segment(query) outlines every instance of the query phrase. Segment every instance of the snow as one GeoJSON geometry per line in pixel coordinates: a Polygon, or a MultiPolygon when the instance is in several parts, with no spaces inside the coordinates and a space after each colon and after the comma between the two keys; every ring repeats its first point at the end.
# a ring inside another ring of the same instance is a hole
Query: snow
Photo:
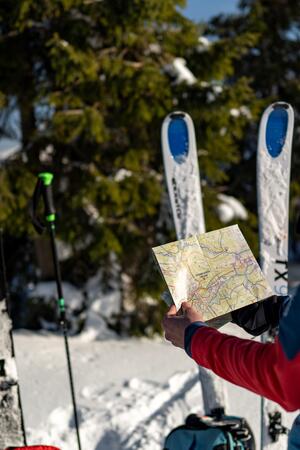
{"type": "MultiPolygon", "coordinates": [[[[74,310],[81,308],[84,300],[83,295],[77,288],[70,283],[66,282],[62,282],[62,287],[65,299],[69,309],[74,310]]],[[[47,301],[57,298],[57,287],[55,281],[50,281],[48,282],[40,282],[36,284],[34,288],[30,293],[30,297],[41,297],[47,301]]]]}
{"type": "MultiPolygon", "coordinates": [[[[85,342],[90,342],[99,339],[101,340],[116,337],[115,333],[109,329],[108,324],[114,322],[114,318],[120,313],[121,303],[121,294],[120,285],[118,279],[111,278],[111,284],[110,289],[103,290],[102,283],[102,272],[98,271],[96,275],[90,278],[86,284],[84,290],[89,304],[87,310],[87,315],[84,326],[84,329],[80,336],[80,339],[85,342]]],[[[114,268],[114,272],[118,274],[119,268],[117,263],[114,259],[114,255],[111,255],[111,260],[114,268]]]]}
{"type": "MultiPolygon", "coordinates": [[[[160,337],[153,340],[132,338],[124,339],[117,338],[85,343],[78,337],[71,337],[70,346],[79,411],[82,446],[83,450],[161,450],[164,438],[172,428],[183,423],[186,416],[192,412],[203,412],[200,386],[198,380],[198,371],[193,362],[182,350],[173,347],[160,337]]],[[[63,450],[73,450],[77,448],[73,417],[66,371],[63,337],[51,334],[37,334],[19,330],[15,335],[16,352],[28,440],[31,445],[40,443],[57,446],[63,450]]],[[[228,413],[245,416],[255,432],[258,443],[260,397],[226,382],[230,405],[228,413]]],[[[247,335],[233,325],[227,325],[226,332],[247,335]]],[[[295,414],[288,414],[288,426],[292,421],[295,414]]]]}
{"type": "Polygon", "coordinates": [[[80,339],[84,342],[90,342],[99,339],[103,339],[112,338],[116,335],[114,332],[108,329],[107,322],[103,318],[93,311],[91,309],[88,313],[84,328],[80,335],[80,339]]]}
{"type": "Polygon", "coordinates": [[[171,64],[165,66],[165,70],[172,76],[176,77],[176,84],[180,84],[180,83],[184,82],[189,85],[193,85],[197,82],[196,78],[187,66],[186,60],[184,58],[176,57],[171,64]]]}
{"type": "MultiPolygon", "coordinates": [[[[88,280],[85,286],[85,290],[88,298],[90,302],[89,310],[96,312],[100,314],[107,319],[110,319],[114,314],[118,314],[120,312],[121,302],[121,298],[120,281],[117,276],[116,278],[111,277],[109,290],[104,291],[102,285],[102,272],[99,270],[96,274],[88,280]]],[[[119,273],[120,267],[116,259],[115,260],[115,255],[111,255],[111,264],[113,264],[113,269],[115,273],[119,273]]]]}
{"type": "Polygon", "coordinates": [[[212,87],[213,92],[216,94],[221,94],[223,91],[223,86],[217,84],[213,84],[212,87]]]}
{"type": "Polygon", "coordinates": [[[69,47],[70,43],[65,40],[61,39],[60,42],[61,46],[65,48],[68,47],[69,47]]]}
{"type": "Polygon", "coordinates": [[[14,357],[10,357],[5,359],[5,373],[8,379],[10,379],[13,383],[16,379],[17,381],[17,371],[15,359],[14,357]]]}
{"type": "Polygon", "coordinates": [[[198,40],[199,44],[200,44],[205,47],[209,47],[211,44],[209,40],[204,36],[202,36],[198,38],[198,40]]]}
{"type": "Polygon", "coordinates": [[[89,217],[90,219],[90,223],[103,223],[103,219],[100,215],[98,210],[96,206],[90,203],[87,203],[84,207],[84,209],[86,213],[89,217]]]}
{"type": "Polygon", "coordinates": [[[211,85],[206,81],[200,81],[200,86],[203,88],[207,88],[211,85]]]}
{"type": "Polygon", "coordinates": [[[90,342],[94,340],[112,338],[116,337],[116,334],[108,328],[108,322],[113,320],[114,315],[116,315],[120,312],[121,302],[121,291],[117,285],[112,289],[105,293],[101,288],[101,273],[99,272],[86,283],[85,290],[87,294],[87,298],[89,302],[89,306],[87,310],[87,317],[85,321],[84,329],[80,336],[80,339],[85,342],[90,342]]]}
{"type": "Polygon", "coordinates": [[[156,54],[158,55],[162,53],[162,49],[160,44],[158,43],[150,43],[148,49],[150,54],[153,53],[151,54],[156,54]]]}
{"type": "Polygon", "coordinates": [[[246,209],[239,200],[234,197],[223,194],[218,194],[217,198],[220,202],[216,209],[219,218],[222,223],[227,223],[235,219],[246,220],[248,219],[248,213],[246,209]]]}
{"type": "Polygon", "coordinates": [[[206,98],[208,103],[211,103],[215,101],[216,99],[216,94],[215,96],[212,92],[208,92],[206,98]]]}
{"type": "Polygon", "coordinates": [[[105,294],[101,293],[99,297],[95,297],[89,309],[92,311],[100,314],[106,318],[110,318],[111,316],[120,312],[121,296],[121,292],[118,290],[113,290],[105,294]]]}
{"type": "Polygon", "coordinates": [[[198,44],[197,49],[198,53],[202,53],[208,50],[211,45],[211,42],[204,36],[200,36],[198,39],[198,44]]]}
{"type": "Polygon", "coordinates": [[[252,118],[252,114],[250,110],[247,106],[243,105],[240,107],[240,111],[242,115],[243,115],[250,120],[252,118]]]}
{"type": "Polygon", "coordinates": [[[44,149],[40,151],[39,156],[39,160],[44,163],[51,162],[54,152],[54,147],[51,143],[44,148],[44,149]]]}
{"type": "Polygon", "coordinates": [[[5,161],[16,154],[17,153],[21,150],[21,145],[18,141],[10,139],[3,139],[1,140],[0,151],[0,163],[5,161]]]}
{"type": "Polygon", "coordinates": [[[116,182],[120,182],[127,178],[132,176],[132,172],[124,168],[120,168],[116,173],[114,177],[114,179],[116,182]]]}
{"type": "Polygon", "coordinates": [[[231,110],[230,108],[230,114],[231,116],[236,118],[240,116],[240,110],[236,108],[232,108],[231,110]]]}
{"type": "Polygon", "coordinates": [[[56,240],[56,244],[58,256],[59,261],[64,261],[71,257],[72,255],[72,246],[67,243],[57,238],[56,240]]]}
{"type": "Polygon", "coordinates": [[[241,115],[245,117],[250,120],[252,117],[251,111],[250,110],[247,106],[243,105],[238,108],[231,108],[229,112],[232,117],[237,118],[241,116],[241,115]]]}
{"type": "Polygon", "coordinates": [[[4,301],[0,301],[0,315],[1,319],[0,344],[1,353],[0,354],[0,403],[1,407],[0,430],[0,448],[6,447],[8,445],[19,445],[22,441],[22,430],[19,406],[18,387],[18,379],[15,359],[13,355],[13,350],[10,337],[11,335],[11,321],[7,313],[6,302],[4,301]]]}

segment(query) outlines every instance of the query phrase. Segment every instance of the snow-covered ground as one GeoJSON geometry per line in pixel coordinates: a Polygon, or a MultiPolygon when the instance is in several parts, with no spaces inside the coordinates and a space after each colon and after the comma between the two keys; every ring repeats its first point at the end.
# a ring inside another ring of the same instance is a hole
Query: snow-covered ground
{"type": "MultiPolygon", "coordinates": [[[[70,342],[81,425],[82,450],[162,450],[165,435],[174,427],[183,423],[185,417],[191,412],[202,412],[202,404],[197,369],[193,361],[181,350],[171,346],[161,338],[152,340],[131,338],[87,341],[79,337],[71,337],[70,342]]],[[[15,335],[16,354],[29,444],[41,443],[58,446],[63,450],[77,450],[66,366],[63,339],[59,336],[51,334],[39,334],[19,330],[15,335]]],[[[245,416],[255,432],[257,443],[259,434],[259,397],[226,382],[230,406],[228,413],[245,416]]],[[[235,325],[228,325],[224,331],[236,334],[242,333],[235,325]]],[[[289,426],[294,416],[289,413],[289,426]]]]}

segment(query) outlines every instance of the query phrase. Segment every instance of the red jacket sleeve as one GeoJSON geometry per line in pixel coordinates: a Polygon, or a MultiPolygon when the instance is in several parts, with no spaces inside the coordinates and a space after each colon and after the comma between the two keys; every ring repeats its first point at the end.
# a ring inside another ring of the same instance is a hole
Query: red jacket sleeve
{"type": "Polygon", "coordinates": [[[198,364],[210,369],[223,378],[231,382],[247,389],[278,403],[284,408],[289,411],[293,411],[300,408],[300,354],[291,360],[287,359],[285,354],[278,339],[273,343],[261,343],[250,340],[243,339],[228,335],[209,327],[200,327],[193,335],[191,343],[191,354],[193,358],[198,364]]]}

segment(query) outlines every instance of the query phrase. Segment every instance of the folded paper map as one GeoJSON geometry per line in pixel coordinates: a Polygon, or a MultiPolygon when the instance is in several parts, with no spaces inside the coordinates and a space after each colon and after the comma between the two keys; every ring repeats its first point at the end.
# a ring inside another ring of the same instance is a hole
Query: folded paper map
{"type": "Polygon", "coordinates": [[[220,326],[230,320],[230,313],[235,310],[270,297],[273,293],[258,264],[238,226],[234,225],[222,229],[198,235],[185,239],[159,246],[152,249],[162,274],[165,280],[174,303],[179,310],[182,301],[188,301],[202,314],[203,320],[214,326],[220,326]]]}

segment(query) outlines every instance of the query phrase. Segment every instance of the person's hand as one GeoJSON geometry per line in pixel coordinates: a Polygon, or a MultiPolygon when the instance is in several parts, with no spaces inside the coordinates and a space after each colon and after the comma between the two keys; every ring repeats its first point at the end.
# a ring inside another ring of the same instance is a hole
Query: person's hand
{"type": "Polygon", "coordinates": [[[165,316],[162,322],[163,327],[165,332],[165,338],[172,343],[176,347],[184,348],[184,342],[185,330],[191,323],[199,321],[203,321],[202,315],[193,308],[187,302],[183,302],[180,311],[177,313],[175,305],[172,305],[165,316]],[[181,311],[183,314],[179,315],[181,311]]]}

